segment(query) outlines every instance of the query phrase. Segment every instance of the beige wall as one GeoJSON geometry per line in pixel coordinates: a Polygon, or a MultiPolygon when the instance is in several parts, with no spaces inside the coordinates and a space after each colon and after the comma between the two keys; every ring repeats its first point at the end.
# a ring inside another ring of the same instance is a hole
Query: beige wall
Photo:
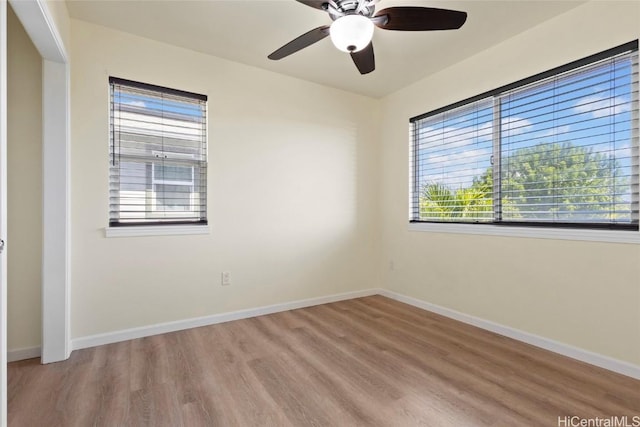
{"type": "Polygon", "coordinates": [[[635,39],[640,36],[640,2],[608,1],[587,3],[502,43],[465,61],[393,94],[382,100],[383,125],[381,195],[383,261],[387,267],[392,260],[396,269],[386,268],[384,285],[394,291],[572,345],[640,365],[640,247],[633,245],[417,232],[408,232],[408,122],[409,118],[635,39]]]}
{"type": "MultiPolygon", "coordinates": [[[[414,232],[407,231],[408,118],[611,47],[638,38],[638,2],[591,2],[519,35],[460,64],[377,101],[77,21],[71,21],[72,91],[72,334],[74,338],[157,323],[378,286],[639,365],[640,361],[640,247],[630,245],[414,232]],[[210,235],[121,238],[106,238],[108,181],[108,75],[209,94],[209,205],[210,235]],[[231,270],[233,285],[220,287],[220,272],[231,270]]],[[[25,126],[16,117],[23,108],[29,118],[40,113],[40,61],[14,17],[10,17],[9,220],[11,247],[9,259],[9,349],[32,347],[40,344],[41,178],[40,119],[25,126]],[[30,96],[16,99],[12,83],[17,75],[30,96]],[[23,198],[24,183],[36,191],[23,198]]]]}
{"type": "Polygon", "coordinates": [[[376,118],[377,104],[374,100],[89,24],[72,20],[71,78],[72,174],[72,337],[78,337],[171,321],[378,286],[377,192],[375,134],[371,125],[376,118]],[[111,238],[103,237],[108,217],[108,79],[110,75],[209,95],[209,235],[111,238]],[[233,284],[222,288],[219,278],[223,270],[231,271],[233,284]]]}
{"type": "Polygon", "coordinates": [[[9,8],[8,21],[8,204],[8,350],[13,350],[41,346],[41,336],[42,192],[42,63],[41,58],[13,11],[9,8]]]}

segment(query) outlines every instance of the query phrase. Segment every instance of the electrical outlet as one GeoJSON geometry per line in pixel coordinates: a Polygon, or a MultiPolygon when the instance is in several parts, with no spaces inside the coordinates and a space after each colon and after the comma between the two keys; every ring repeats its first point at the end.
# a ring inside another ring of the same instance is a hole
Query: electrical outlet
{"type": "Polygon", "coordinates": [[[223,271],[221,275],[221,284],[222,286],[226,286],[231,285],[231,273],[228,271],[223,271]]]}

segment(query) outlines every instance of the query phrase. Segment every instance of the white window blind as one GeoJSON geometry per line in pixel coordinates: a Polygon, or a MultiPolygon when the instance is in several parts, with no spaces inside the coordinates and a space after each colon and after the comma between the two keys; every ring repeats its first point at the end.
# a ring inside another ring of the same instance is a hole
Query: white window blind
{"type": "Polygon", "coordinates": [[[169,224],[207,224],[207,173],[206,96],[117,78],[110,77],[111,101],[110,172],[110,226],[169,224]]]}
{"type": "Polygon", "coordinates": [[[494,223],[499,224],[572,226],[638,229],[639,156],[638,147],[638,58],[636,41],[415,118],[411,119],[411,176],[412,182],[411,221],[494,223]]]}
{"type": "Polygon", "coordinates": [[[484,222],[493,220],[493,206],[492,189],[481,182],[480,178],[485,171],[490,171],[493,147],[492,128],[493,104],[491,99],[482,99],[414,123],[413,127],[414,153],[414,167],[419,178],[419,186],[414,190],[413,199],[415,209],[414,216],[422,220],[439,221],[465,221],[484,222]]]}

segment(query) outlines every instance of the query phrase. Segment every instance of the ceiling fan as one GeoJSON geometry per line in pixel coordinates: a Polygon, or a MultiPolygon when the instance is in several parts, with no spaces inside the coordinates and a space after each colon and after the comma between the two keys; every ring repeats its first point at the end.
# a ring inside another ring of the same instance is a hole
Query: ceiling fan
{"type": "Polygon", "coordinates": [[[360,73],[365,75],[375,70],[375,60],[372,40],[374,25],[384,30],[417,31],[425,31],[459,29],[465,22],[467,17],[466,12],[443,9],[423,7],[390,7],[375,13],[375,4],[381,0],[295,0],[306,5],[327,12],[333,21],[331,25],[320,26],[296,38],[270,54],[268,58],[272,60],[280,60],[329,36],[334,44],[339,50],[349,53],[360,73]]]}

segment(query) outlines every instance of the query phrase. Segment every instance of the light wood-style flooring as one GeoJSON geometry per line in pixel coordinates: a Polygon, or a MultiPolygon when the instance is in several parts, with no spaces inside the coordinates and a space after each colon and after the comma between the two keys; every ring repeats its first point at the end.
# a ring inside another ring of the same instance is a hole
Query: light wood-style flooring
{"type": "Polygon", "coordinates": [[[37,359],[11,363],[8,370],[9,426],[196,426],[558,426],[558,417],[577,415],[584,418],[640,415],[640,381],[576,361],[379,296],[372,296],[97,347],[73,352],[68,361],[42,366],[37,359]]]}

